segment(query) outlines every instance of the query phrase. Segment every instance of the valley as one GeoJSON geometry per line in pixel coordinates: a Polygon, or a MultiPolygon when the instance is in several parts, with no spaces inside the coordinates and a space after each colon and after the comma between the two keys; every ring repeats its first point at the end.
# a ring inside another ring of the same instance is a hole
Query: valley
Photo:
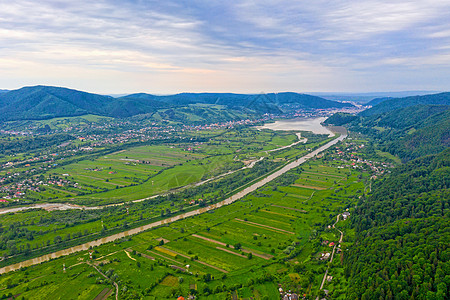
{"type": "MultiPolygon", "coordinates": [[[[149,117],[120,119],[88,116],[4,123],[1,138],[0,172],[1,186],[0,230],[2,242],[0,249],[0,296],[30,299],[168,299],[181,297],[196,299],[274,299],[286,297],[340,299],[362,298],[356,286],[363,284],[379,293],[417,293],[415,288],[399,290],[392,280],[376,285],[360,276],[368,263],[365,251],[374,246],[382,257],[389,257],[384,251],[395,246],[388,240],[404,233],[394,231],[399,222],[418,228],[417,218],[425,221],[420,226],[435,236],[434,220],[443,234],[429,243],[435,246],[435,271],[444,269],[447,237],[445,218],[448,213],[447,160],[446,151],[410,164],[411,156],[396,151],[413,135],[424,133],[433,122],[445,124],[446,108],[435,106],[412,111],[409,107],[375,116],[337,114],[326,120],[322,115],[332,113],[319,110],[283,115],[260,115],[247,119],[208,124],[182,124],[175,118],[170,123],[156,122],[149,117]],[[408,193],[406,188],[418,173],[424,185],[409,189],[419,196],[413,206],[406,204],[409,214],[390,200],[408,193]],[[398,113],[425,120],[396,122],[391,116],[398,113]],[[379,229],[388,245],[382,250],[379,240],[371,240],[367,233],[378,235],[379,229]],[[387,217],[380,218],[374,211],[374,205],[387,217]],[[335,126],[323,127],[320,122],[324,122],[335,126]],[[428,169],[420,167],[431,160],[428,169]],[[355,273],[353,265],[363,271],[355,273]],[[395,180],[400,189],[395,191],[395,180]],[[388,209],[393,204],[397,210],[388,209]]],[[[382,278],[388,271],[376,261],[369,261],[382,278]]],[[[434,152],[446,147],[446,139],[433,146],[434,152]]],[[[425,148],[419,142],[413,155],[421,155],[425,148]]],[[[444,134],[448,127],[428,132],[444,134]]],[[[443,285],[432,292],[442,295],[443,285]]],[[[410,244],[411,237],[400,237],[410,244]]],[[[438,281],[438,274],[428,273],[438,281]]],[[[428,277],[414,278],[425,282],[428,277]]]]}

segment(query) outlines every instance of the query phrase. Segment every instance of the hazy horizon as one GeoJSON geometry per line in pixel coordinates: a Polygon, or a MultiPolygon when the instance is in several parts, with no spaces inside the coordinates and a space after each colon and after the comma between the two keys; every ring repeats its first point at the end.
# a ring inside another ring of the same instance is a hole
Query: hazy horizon
{"type": "Polygon", "coordinates": [[[134,94],[139,94],[143,93],[158,96],[165,96],[186,93],[218,93],[241,94],[253,95],[262,94],[268,94],[272,93],[276,94],[293,92],[291,93],[307,94],[322,97],[340,96],[381,97],[405,97],[409,96],[433,94],[437,93],[448,92],[446,91],[430,91],[422,90],[400,91],[387,91],[355,92],[298,92],[292,91],[254,92],[244,92],[242,93],[230,91],[221,92],[213,91],[197,91],[195,92],[185,91],[170,93],[156,93],[149,91],[135,91],[120,93],[100,93],[78,89],[77,89],[71,87],[63,86],[41,85],[32,85],[19,87],[16,89],[4,89],[0,88],[0,92],[6,92],[20,89],[29,87],[46,86],[52,87],[65,88],[95,94],[114,97],[121,97],[134,94]]]}

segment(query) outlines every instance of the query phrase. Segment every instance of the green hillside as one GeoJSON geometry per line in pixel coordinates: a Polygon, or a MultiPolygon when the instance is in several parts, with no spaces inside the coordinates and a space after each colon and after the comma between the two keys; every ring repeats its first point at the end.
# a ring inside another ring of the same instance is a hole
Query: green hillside
{"type": "Polygon", "coordinates": [[[377,140],[383,150],[398,156],[406,161],[428,154],[435,154],[440,152],[450,146],[450,106],[436,105],[419,105],[410,107],[399,109],[383,114],[374,115],[354,121],[348,124],[352,130],[366,134],[377,140]]]}
{"type": "Polygon", "coordinates": [[[387,112],[402,108],[423,104],[426,105],[450,105],[450,95],[449,91],[444,93],[435,94],[420,96],[415,96],[400,98],[396,98],[388,99],[377,104],[371,108],[364,111],[359,114],[361,116],[369,116],[387,112]]]}
{"type": "Polygon", "coordinates": [[[323,122],[326,125],[332,125],[341,126],[351,122],[357,119],[358,119],[358,117],[354,115],[347,113],[340,113],[340,112],[334,114],[328,118],[323,122]]]}
{"type": "Polygon", "coordinates": [[[427,156],[411,162],[400,167],[387,178],[374,184],[371,195],[366,199],[362,199],[351,221],[356,230],[356,237],[353,244],[344,256],[345,272],[350,281],[346,299],[448,299],[450,283],[449,271],[450,267],[450,195],[449,191],[450,181],[450,149],[446,150],[435,156],[427,156]]]}
{"type": "MultiPolygon", "coordinates": [[[[35,86],[33,87],[26,87],[16,90],[0,93],[0,122],[19,120],[40,120],[61,117],[70,117],[91,114],[112,117],[121,118],[144,114],[154,113],[161,109],[172,109],[182,107],[187,107],[192,104],[221,105],[225,108],[236,110],[249,114],[282,113],[285,109],[295,107],[299,108],[314,109],[352,107],[351,104],[332,101],[309,95],[294,93],[287,93],[252,95],[224,93],[185,93],[167,96],[158,96],[147,94],[134,94],[119,98],[88,93],[65,88],[45,86],[35,86]]],[[[199,115],[200,120],[205,118],[199,115]]]]}
{"type": "Polygon", "coordinates": [[[147,94],[132,94],[123,98],[137,99],[156,100],[174,105],[184,105],[197,103],[226,105],[231,108],[244,108],[261,112],[266,112],[275,111],[283,108],[277,106],[293,105],[308,108],[333,108],[354,107],[351,104],[332,101],[315,96],[304,94],[286,92],[284,93],[254,94],[244,95],[246,94],[220,93],[184,93],[166,96],[158,96],[147,94]]]}
{"type": "Polygon", "coordinates": [[[427,154],[435,154],[440,152],[450,146],[450,106],[444,105],[416,105],[387,112],[366,116],[355,116],[347,114],[337,113],[327,119],[324,124],[342,125],[346,125],[350,130],[364,134],[376,140],[382,150],[398,156],[405,161],[411,160],[427,154]]]}

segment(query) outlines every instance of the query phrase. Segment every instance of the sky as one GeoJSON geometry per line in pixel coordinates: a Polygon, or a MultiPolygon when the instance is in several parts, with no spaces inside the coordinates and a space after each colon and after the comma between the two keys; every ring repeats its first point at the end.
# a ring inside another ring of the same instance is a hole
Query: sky
{"type": "Polygon", "coordinates": [[[365,92],[420,90],[449,91],[450,85],[450,0],[409,1],[359,0],[350,1],[240,0],[223,1],[171,0],[160,1],[126,0],[117,1],[91,0],[62,1],[50,0],[0,0],[0,89],[12,89],[33,85],[53,85],[106,94],[144,92],[158,94],[167,94],[181,92],[225,92],[248,93],[292,91],[297,92],[365,92]]]}

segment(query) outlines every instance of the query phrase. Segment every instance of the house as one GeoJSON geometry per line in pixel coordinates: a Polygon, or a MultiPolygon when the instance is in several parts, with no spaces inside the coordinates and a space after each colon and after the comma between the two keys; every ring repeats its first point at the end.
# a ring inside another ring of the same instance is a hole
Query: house
{"type": "Polygon", "coordinates": [[[343,220],[346,220],[350,215],[350,213],[346,211],[347,212],[342,213],[343,220]]]}
{"type": "Polygon", "coordinates": [[[329,244],[329,247],[333,247],[335,244],[336,243],[332,242],[329,244]]]}
{"type": "Polygon", "coordinates": [[[326,252],[328,253],[322,253],[321,256],[320,260],[328,260],[330,256],[330,253],[326,252]]]}

